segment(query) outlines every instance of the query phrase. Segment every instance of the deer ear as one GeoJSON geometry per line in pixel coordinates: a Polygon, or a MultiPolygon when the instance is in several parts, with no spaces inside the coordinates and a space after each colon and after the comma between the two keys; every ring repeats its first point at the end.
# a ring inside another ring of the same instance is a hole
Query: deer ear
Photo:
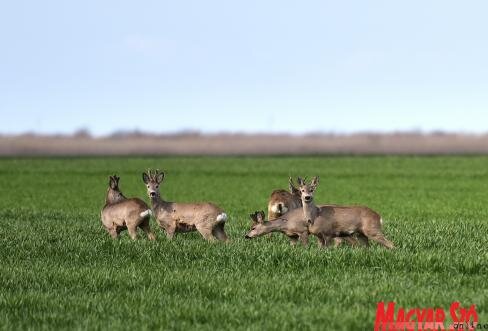
{"type": "Polygon", "coordinates": [[[256,220],[257,223],[262,223],[264,222],[264,218],[262,216],[262,211],[257,211],[254,213],[256,220]]]}
{"type": "Polygon", "coordinates": [[[316,176],[312,179],[311,184],[311,185],[314,189],[315,188],[318,186],[319,182],[319,178],[320,177],[316,176]]]}
{"type": "Polygon", "coordinates": [[[165,176],[164,172],[162,172],[158,174],[156,179],[158,183],[161,183],[163,180],[165,176]]]}
{"type": "Polygon", "coordinates": [[[149,178],[148,174],[147,174],[144,172],[143,171],[142,178],[144,183],[147,184],[149,183],[149,178]]]}
{"type": "Polygon", "coordinates": [[[254,212],[254,213],[250,215],[252,220],[254,226],[255,225],[263,222],[260,221],[259,213],[258,212],[254,212]]]}
{"type": "Polygon", "coordinates": [[[260,211],[259,214],[258,220],[259,219],[261,219],[262,222],[266,221],[265,220],[265,215],[264,211],[260,211]]]}
{"type": "Polygon", "coordinates": [[[117,183],[114,177],[113,176],[109,176],[109,184],[110,188],[115,189],[117,188],[117,183]]]}
{"type": "Polygon", "coordinates": [[[298,177],[297,180],[298,185],[302,186],[305,185],[305,181],[300,177],[298,177]]]}
{"type": "Polygon", "coordinates": [[[294,185],[292,177],[289,177],[289,189],[290,193],[297,193],[299,191],[295,185],[294,185]]]}

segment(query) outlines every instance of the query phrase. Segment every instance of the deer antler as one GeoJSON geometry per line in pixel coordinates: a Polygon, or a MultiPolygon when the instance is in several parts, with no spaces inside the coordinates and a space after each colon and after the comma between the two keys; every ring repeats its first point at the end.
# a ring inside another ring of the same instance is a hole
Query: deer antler
{"type": "Polygon", "coordinates": [[[159,169],[151,170],[153,169],[148,169],[147,172],[147,174],[150,180],[152,180],[156,181],[158,176],[162,174],[162,173],[159,169]]]}
{"type": "Polygon", "coordinates": [[[154,179],[155,177],[154,171],[152,169],[148,168],[147,170],[147,174],[150,180],[154,179]]]}

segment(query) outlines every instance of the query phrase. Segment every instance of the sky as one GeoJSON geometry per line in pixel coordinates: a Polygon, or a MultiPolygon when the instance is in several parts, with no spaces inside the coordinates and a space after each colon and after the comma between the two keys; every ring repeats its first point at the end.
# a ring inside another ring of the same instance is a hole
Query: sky
{"type": "Polygon", "coordinates": [[[382,132],[403,131],[445,131],[475,133],[488,132],[488,2],[484,0],[460,1],[375,1],[277,1],[273,0],[219,1],[91,1],[16,1],[0,1],[0,134],[39,133],[70,133],[84,128],[96,135],[106,135],[116,131],[140,130],[155,133],[170,133],[191,130],[205,133],[234,132],[304,133],[311,132],[346,133],[370,131],[382,132]]]}

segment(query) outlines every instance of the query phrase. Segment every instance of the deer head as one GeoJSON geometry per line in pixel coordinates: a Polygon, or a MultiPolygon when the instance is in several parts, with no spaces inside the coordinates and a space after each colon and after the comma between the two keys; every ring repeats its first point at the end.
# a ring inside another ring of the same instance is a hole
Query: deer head
{"type": "Polygon", "coordinates": [[[110,204],[118,202],[124,199],[125,198],[120,190],[119,185],[120,177],[116,176],[118,175],[112,175],[114,176],[109,176],[109,187],[107,191],[106,199],[106,203],[110,203],[110,204]]]}
{"type": "Polygon", "coordinates": [[[306,184],[306,181],[300,177],[298,177],[297,181],[299,186],[300,194],[303,204],[308,204],[314,201],[313,200],[314,193],[319,183],[319,177],[315,176],[310,183],[311,184],[306,184]]]}
{"type": "Polygon", "coordinates": [[[120,179],[121,178],[114,174],[113,176],[109,176],[109,187],[114,190],[119,190],[118,184],[119,184],[120,179]]]}
{"type": "Polygon", "coordinates": [[[264,211],[257,211],[249,215],[252,221],[251,228],[250,230],[245,237],[248,239],[250,239],[261,235],[267,233],[266,230],[267,230],[266,223],[270,223],[265,221],[265,215],[264,211]]]}
{"type": "Polygon", "coordinates": [[[146,184],[148,196],[152,198],[160,197],[159,187],[163,180],[165,175],[164,172],[157,170],[152,171],[151,169],[148,169],[148,171],[143,173],[142,176],[143,182],[146,184]]]}

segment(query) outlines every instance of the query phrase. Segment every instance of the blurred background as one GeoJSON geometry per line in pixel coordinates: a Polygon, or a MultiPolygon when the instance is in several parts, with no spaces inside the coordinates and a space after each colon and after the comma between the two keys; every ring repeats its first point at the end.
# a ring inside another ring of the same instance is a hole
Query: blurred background
{"type": "Polygon", "coordinates": [[[488,153],[488,45],[486,41],[488,2],[479,0],[466,2],[448,1],[140,1],[89,1],[77,2],[55,1],[5,1],[0,4],[0,113],[0,155],[39,154],[240,154],[391,153],[488,153]]]}

